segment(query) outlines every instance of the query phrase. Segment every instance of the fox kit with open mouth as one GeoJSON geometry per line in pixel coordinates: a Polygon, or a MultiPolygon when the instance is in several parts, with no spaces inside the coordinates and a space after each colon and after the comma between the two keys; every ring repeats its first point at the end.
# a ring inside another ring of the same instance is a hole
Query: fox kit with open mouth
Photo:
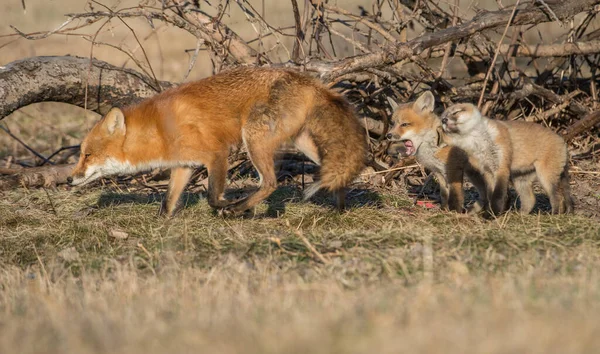
{"type": "Polygon", "coordinates": [[[473,176],[474,171],[469,167],[467,154],[458,147],[445,145],[440,131],[441,123],[439,118],[434,113],[435,98],[430,91],[426,91],[414,102],[400,105],[388,98],[390,104],[394,110],[392,118],[392,126],[386,138],[393,143],[388,150],[389,155],[399,154],[401,157],[414,156],[419,163],[434,174],[440,185],[441,203],[442,209],[447,209],[458,212],[462,212],[464,199],[463,188],[463,176],[466,172],[468,177],[478,178],[473,176]]]}
{"type": "Polygon", "coordinates": [[[277,182],[274,167],[274,155],[281,144],[290,140],[309,158],[321,166],[319,180],[307,189],[307,198],[321,188],[337,193],[339,209],[344,209],[344,189],[363,170],[367,152],[365,133],[349,103],[340,95],[327,88],[317,80],[291,70],[263,68],[242,68],[222,72],[214,76],[165,91],[136,105],[121,109],[113,108],[102,120],[97,123],[82,143],[80,160],[71,175],[71,185],[82,185],[108,175],[133,173],[154,168],[171,168],[171,179],[161,212],[171,216],[180,206],[179,200],[196,166],[205,165],[208,171],[208,202],[211,207],[220,209],[227,214],[242,213],[268,197],[276,188],[277,182]],[[223,196],[227,174],[227,160],[230,148],[242,142],[246,146],[250,158],[260,177],[260,188],[253,194],[235,203],[225,200],[223,196]]]}
{"type": "Polygon", "coordinates": [[[480,199],[478,207],[483,207],[486,211],[497,215],[503,212],[507,206],[508,188],[510,177],[510,168],[513,154],[513,150],[508,130],[506,126],[500,122],[492,120],[482,115],[478,109],[472,104],[456,104],[447,108],[441,116],[442,130],[451,138],[451,144],[460,148],[469,155],[472,167],[483,177],[482,182],[472,181],[480,193],[480,199]]]}

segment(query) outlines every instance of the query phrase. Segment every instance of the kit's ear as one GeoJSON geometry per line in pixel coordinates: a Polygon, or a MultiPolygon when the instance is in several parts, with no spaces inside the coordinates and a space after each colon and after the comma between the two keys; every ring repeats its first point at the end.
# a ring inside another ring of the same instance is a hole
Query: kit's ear
{"type": "Polygon", "coordinates": [[[399,106],[397,102],[390,97],[388,95],[386,98],[388,102],[392,109],[392,113],[397,110],[397,109],[399,106]]]}
{"type": "Polygon", "coordinates": [[[431,91],[427,91],[422,94],[419,97],[415,102],[414,104],[414,108],[423,112],[433,112],[434,110],[435,103],[435,99],[431,91]]]}
{"type": "Polygon", "coordinates": [[[112,108],[106,115],[103,120],[103,125],[111,135],[115,133],[124,134],[126,130],[124,113],[118,108],[112,108]]]}

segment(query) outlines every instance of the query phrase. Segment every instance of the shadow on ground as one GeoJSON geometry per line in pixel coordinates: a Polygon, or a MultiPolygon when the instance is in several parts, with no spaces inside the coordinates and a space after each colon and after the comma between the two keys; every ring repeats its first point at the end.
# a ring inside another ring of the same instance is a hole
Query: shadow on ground
{"type": "MultiPolygon", "coordinates": [[[[277,217],[284,214],[288,203],[300,203],[303,199],[303,191],[299,186],[293,185],[282,185],[265,200],[268,207],[264,215],[257,215],[253,217],[277,217]]],[[[95,207],[100,209],[114,206],[132,204],[153,204],[160,205],[164,197],[164,193],[153,193],[149,194],[135,193],[129,193],[127,194],[109,191],[101,194],[95,207]]],[[[367,188],[357,188],[349,191],[346,196],[346,208],[351,209],[369,205],[367,206],[383,207],[383,203],[379,194],[367,188]]],[[[307,201],[315,205],[329,207],[335,210],[335,196],[325,191],[320,191],[307,201]]],[[[236,201],[257,191],[257,187],[245,187],[247,188],[231,189],[226,191],[225,196],[228,200],[236,201]]],[[[182,194],[182,200],[184,209],[198,204],[205,197],[205,193],[192,193],[186,192],[182,194]]]]}

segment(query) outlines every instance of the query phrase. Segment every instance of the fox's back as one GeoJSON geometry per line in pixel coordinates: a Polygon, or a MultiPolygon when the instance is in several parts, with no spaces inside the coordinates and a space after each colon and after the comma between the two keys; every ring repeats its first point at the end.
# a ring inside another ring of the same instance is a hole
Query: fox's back
{"type": "MultiPolygon", "coordinates": [[[[281,69],[241,67],[221,72],[216,75],[178,86],[165,91],[136,105],[124,109],[129,124],[138,125],[154,124],[167,141],[171,141],[204,140],[204,145],[216,147],[236,144],[241,141],[241,129],[252,108],[258,104],[267,102],[275,84],[283,82],[298,86],[298,94],[301,87],[316,91],[324,88],[317,80],[290,70],[281,69]]],[[[305,98],[299,94],[296,100],[301,101],[305,98]]]]}
{"type": "Polygon", "coordinates": [[[536,123],[520,121],[507,121],[503,123],[507,126],[510,135],[514,153],[513,158],[512,169],[525,169],[539,161],[548,162],[552,161],[557,165],[565,165],[567,158],[567,149],[563,139],[557,134],[548,128],[536,123]]]}

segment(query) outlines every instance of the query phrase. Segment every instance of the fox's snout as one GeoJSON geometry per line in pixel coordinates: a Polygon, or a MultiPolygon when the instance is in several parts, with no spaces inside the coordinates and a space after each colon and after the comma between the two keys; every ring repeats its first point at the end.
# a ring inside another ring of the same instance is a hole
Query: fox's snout
{"type": "Polygon", "coordinates": [[[71,185],[73,181],[73,179],[70,175],[66,180],[69,185],[71,185]]]}
{"type": "Polygon", "coordinates": [[[387,133],[386,136],[385,136],[388,141],[398,141],[400,140],[400,136],[397,134],[390,132],[391,133],[387,133]]]}

